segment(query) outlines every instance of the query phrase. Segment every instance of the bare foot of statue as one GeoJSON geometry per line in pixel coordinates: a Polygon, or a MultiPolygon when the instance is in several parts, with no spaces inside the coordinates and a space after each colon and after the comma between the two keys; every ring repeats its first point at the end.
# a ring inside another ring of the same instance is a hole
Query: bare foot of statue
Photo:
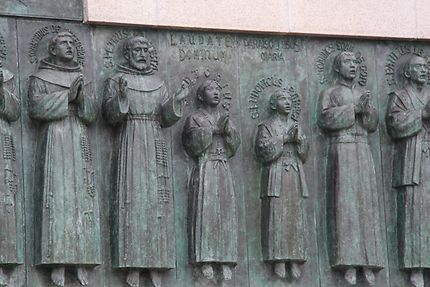
{"type": "Polygon", "coordinates": [[[424,287],[424,282],[423,271],[421,270],[416,270],[411,272],[410,279],[411,282],[414,287],[424,287]]]}
{"type": "Polygon", "coordinates": [[[151,271],[150,272],[150,278],[152,283],[154,287],[161,287],[161,276],[159,272],[153,270],[151,271]]]}
{"type": "Polygon", "coordinates": [[[88,271],[84,268],[82,267],[78,267],[77,270],[77,276],[78,280],[82,286],[87,286],[89,283],[88,275],[88,271]]]}
{"type": "Polygon", "coordinates": [[[368,268],[363,268],[364,274],[366,281],[370,284],[368,285],[374,286],[376,282],[375,274],[374,274],[373,270],[372,270],[368,268]]]}
{"type": "Polygon", "coordinates": [[[222,265],[222,276],[224,281],[227,281],[232,279],[233,275],[231,267],[227,265],[222,265]]]}
{"type": "Polygon", "coordinates": [[[356,274],[357,272],[356,268],[352,267],[352,268],[347,269],[344,275],[345,280],[351,285],[356,285],[357,278],[356,274]]]}
{"type": "Polygon", "coordinates": [[[282,278],[286,278],[286,272],[285,263],[281,262],[278,262],[274,264],[273,269],[274,272],[277,277],[284,279],[282,278]]]}
{"type": "Polygon", "coordinates": [[[301,269],[299,264],[295,262],[292,262],[291,265],[290,270],[291,268],[291,274],[294,279],[298,280],[301,276],[301,269]]]}
{"type": "Polygon", "coordinates": [[[3,268],[0,268],[0,286],[7,286],[8,284],[8,279],[3,268]]]}
{"type": "Polygon", "coordinates": [[[57,267],[51,270],[51,279],[55,286],[64,286],[65,284],[65,267],[64,266],[58,267],[57,267]]]}
{"type": "Polygon", "coordinates": [[[129,270],[126,281],[128,285],[128,286],[133,287],[139,287],[139,271],[137,270],[129,270]]]}
{"type": "Polygon", "coordinates": [[[201,271],[204,277],[209,280],[213,280],[215,276],[213,266],[210,264],[203,264],[201,267],[201,271]]]}

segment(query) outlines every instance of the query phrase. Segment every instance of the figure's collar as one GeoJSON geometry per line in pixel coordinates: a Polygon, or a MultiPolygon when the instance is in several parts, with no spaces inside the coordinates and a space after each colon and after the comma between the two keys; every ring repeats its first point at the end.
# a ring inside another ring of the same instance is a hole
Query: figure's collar
{"type": "Polygon", "coordinates": [[[425,97],[426,93],[426,87],[422,87],[424,88],[420,91],[419,91],[410,85],[406,85],[405,90],[406,90],[410,97],[415,97],[421,104],[425,105],[426,103],[425,97]]]}
{"type": "Polygon", "coordinates": [[[125,64],[121,64],[117,66],[117,68],[118,72],[135,75],[152,75],[154,72],[152,68],[149,69],[144,71],[133,68],[125,64]]]}
{"type": "Polygon", "coordinates": [[[56,65],[44,58],[40,63],[38,71],[32,77],[38,78],[44,81],[67,88],[70,88],[73,82],[81,73],[81,69],[78,65],[71,67],[65,67],[56,65]]]}
{"type": "Polygon", "coordinates": [[[68,72],[80,72],[81,70],[81,68],[78,63],[73,61],[72,64],[74,64],[70,67],[62,66],[54,64],[50,58],[46,58],[42,60],[41,61],[39,65],[39,69],[46,69],[59,71],[68,72]]]}
{"type": "Polygon", "coordinates": [[[347,81],[343,78],[337,80],[337,84],[347,87],[351,89],[352,89],[356,86],[355,85],[354,81],[349,82],[347,81]]]}

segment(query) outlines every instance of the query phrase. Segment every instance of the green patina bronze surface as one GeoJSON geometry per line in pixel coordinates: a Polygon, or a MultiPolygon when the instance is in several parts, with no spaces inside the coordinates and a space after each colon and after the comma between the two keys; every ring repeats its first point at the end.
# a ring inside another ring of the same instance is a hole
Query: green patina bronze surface
{"type": "Polygon", "coordinates": [[[88,25],[80,23],[82,1],[59,2],[51,5],[41,1],[2,1],[0,11],[0,168],[0,258],[0,284],[16,287],[74,286],[121,287],[131,286],[260,287],[323,287],[368,286],[389,287],[424,286],[430,266],[429,239],[430,190],[429,149],[429,77],[427,63],[430,47],[428,42],[386,41],[166,30],[88,25]]]}

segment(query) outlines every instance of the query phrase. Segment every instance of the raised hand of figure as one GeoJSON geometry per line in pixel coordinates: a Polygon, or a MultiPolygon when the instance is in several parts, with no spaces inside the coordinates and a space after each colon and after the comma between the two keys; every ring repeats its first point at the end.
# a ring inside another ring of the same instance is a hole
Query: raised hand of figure
{"type": "Polygon", "coordinates": [[[355,107],[355,112],[358,113],[362,113],[368,111],[368,110],[370,107],[370,103],[371,95],[369,90],[366,90],[360,97],[358,102],[355,107]]]}
{"type": "Polygon", "coordinates": [[[286,143],[294,141],[297,137],[298,131],[298,124],[296,123],[294,123],[293,127],[290,128],[287,133],[284,134],[283,138],[283,142],[286,143]]]}
{"type": "Polygon", "coordinates": [[[120,99],[124,100],[127,99],[128,83],[126,79],[122,77],[120,77],[119,80],[119,95],[120,99]]]}
{"type": "Polygon", "coordinates": [[[366,90],[362,95],[360,98],[362,101],[363,112],[367,112],[371,107],[371,94],[369,90],[366,90]]]}
{"type": "Polygon", "coordinates": [[[224,113],[219,119],[217,125],[217,133],[224,135],[225,134],[229,134],[230,130],[231,131],[229,119],[229,113],[224,113]]]}
{"type": "Polygon", "coordinates": [[[175,97],[176,100],[181,102],[182,101],[187,97],[188,97],[190,91],[191,81],[189,78],[184,78],[186,79],[183,79],[181,84],[181,88],[177,93],[175,97]]]}
{"type": "Polygon", "coordinates": [[[302,130],[299,128],[298,128],[296,133],[295,135],[295,139],[296,143],[301,144],[305,143],[306,141],[306,137],[302,130]]]}
{"type": "Polygon", "coordinates": [[[83,84],[83,77],[84,76],[80,75],[72,82],[69,92],[68,97],[69,102],[71,102],[77,99],[80,94],[82,94],[83,84]]]}

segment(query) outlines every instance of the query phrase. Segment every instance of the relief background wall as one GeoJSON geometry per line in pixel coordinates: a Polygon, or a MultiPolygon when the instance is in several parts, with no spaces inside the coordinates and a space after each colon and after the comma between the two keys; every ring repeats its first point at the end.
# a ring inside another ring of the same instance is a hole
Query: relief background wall
{"type": "MultiPolygon", "coordinates": [[[[10,286],[26,286],[35,287],[50,286],[49,272],[33,266],[34,240],[33,214],[34,208],[34,165],[37,139],[36,132],[37,127],[28,117],[27,97],[28,77],[37,67],[31,56],[43,57],[51,32],[44,36],[40,47],[33,49],[31,43],[35,33],[44,27],[50,31],[67,28],[77,35],[85,50],[85,74],[87,81],[91,81],[99,107],[101,107],[105,79],[114,71],[110,64],[123,61],[119,52],[112,56],[107,51],[108,43],[116,34],[144,34],[152,41],[158,52],[159,60],[158,75],[165,80],[172,94],[186,76],[201,81],[207,69],[211,75],[220,74],[222,81],[228,84],[222,91],[230,91],[231,101],[231,116],[240,131],[242,143],[237,154],[230,162],[235,180],[239,225],[239,261],[234,273],[234,279],[224,286],[251,287],[271,286],[276,287],[296,286],[307,287],[347,286],[341,274],[331,271],[328,258],[325,201],[325,175],[327,140],[316,125],[316,107],[319,93],[330,85],[332,78],[328,75],[328,82],[320,83],[322,72],[317,59],[330,44],[333,50],[327,60],[327,66],[331,66],[335,54],[344,49],[351,49],[363,56],[367,72],[366,83],[379,110],[380,124],[377,132],[370,136],[370,143],[376,167],[381,215],[380,222],[384,234],[386,267],[378,273],[376,286],[409,287],[406,275],[398,269],[396,191],[391,188],[392,144],[386,130],[384,121],[389,92],[395,89],[395,85],[389,85],[389,75],[385,67],[389,54],[401,47],[412,50],[420,47],[428,55],[430,45],[426,42],[368,40],[230,33],[165,30],[82,24],[81,2],[59,1],[61,8],[38,6],[40,11],[28,4],[28,10],[22,10],[11,0],[0,3],[0,32],[5,40],[8,53],[3,65],[16,75],[16,82],[22,101],[22,113],[20,121],[14,124],[17,146],[21,147],[18,157],[22,169],[23,205],[23,226],[25,230],[25,264],[13,272],[10,286]],[[296,88],[301,96],[302,103],[301,122],[312,145],[305,167],[310,196],[306,201],[307,237],[307,260],[302,277],[299,281],[276,279],[268,266],[262,261],[260,223],[261,219],[260,184],[260,164],[256,160],[253,146],[257,125],[268,117],[268,98],[277,87],[269,86],[257,94],[258,116],[251,95],[258,83],[270,76],[296,88]]],[[[186,222],[188,181],[193,163],[182,148],[181,135],[185,117],[194,110],[195,86],[188,101],[183,119],[173,127],[165,130],[172,156],[176,226],[176,268],[163,276],[163,286],[213,286],[208,282],[198,278],[189,264],[186,222]]],[[[110,242],[109,217],[113,170],[112,162],[116,133],[104,120],[99,109],[98,119],[89,129],[101,209],[101,215],[103,264],[92,272],[89,286],[121,287],[125,285],[125,273],[110,268],[110,242]]],[[[80,286],[68,276],[66,286],[80,286]]],[[[356,286],[368,286],[361,278],[356,286]]],[[[142,282],[140,286],[150,286],[148,282],[142,282]]]]}

